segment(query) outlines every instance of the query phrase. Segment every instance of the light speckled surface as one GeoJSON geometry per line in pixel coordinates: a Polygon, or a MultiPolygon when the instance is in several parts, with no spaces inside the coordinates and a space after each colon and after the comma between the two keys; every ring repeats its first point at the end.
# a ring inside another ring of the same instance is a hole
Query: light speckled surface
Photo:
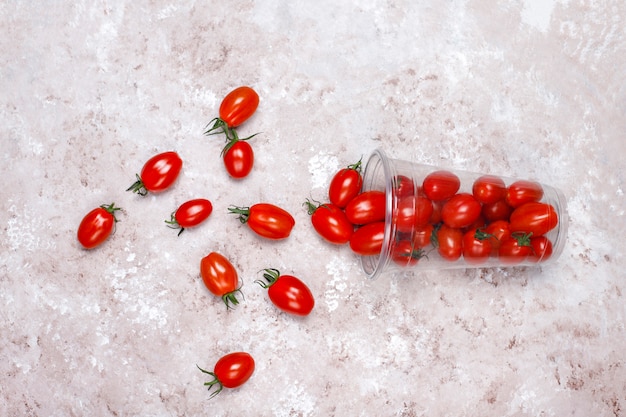
{"type": "Polygon", "coordinates": [[[11,1],[0,4],[0,126],[2,173],[0,272],[0,369],[0,416],[118,415],[167,416],[622,416],[626,415],[626,344],[624,283],[626,82],[626,5],[623,1],[531,0],[494,2],[485,0],[427,2],[397,1],[234,1],[222,2],[78,2],[43,6],[34,2],[11,1]],[[318,239],[301,204],[308,197],[322,199],[332,172],[381,146],[393,157],[460,169],[535,179],[562,189],[569,201],[569,241],[559,261],[541,268],[480,269],[425,273],[411,280],[386,277],[367,283],[349,247],[329,247],[318,239]],[[240,84],[252,85],[262,98],[257,114],[240,129],[240,135],[262,132],[252,140],[257,159],[252,176],[238,183],[227,178],[219,158],[222,141],[201,135],[226,92],[240,84]],[[254,282],[260,269],[271,266],[297,275],[307,282],[318,299],[313,315],[301,320],[277,312],[254,282]],[[266,243],[225,213],[230,204],[249,205],[265,199],[291,211],[298,222],[288,242],[266,243]],[[245,301],[236,311],[226,311],[220,300],[210,295],[199,278],[199,260],[211,250],[230,256],[244,280],[245,301]],[[257,371],[246,385],[209,400],[196,364],[210,368],[221,355],[234,350],[248,350],[256,359],[257,371]],[[176,186],[164,194],[143,198],[124,192],[149,156],[165,150],[178,150],[185,164],[176,186]],[[96,251],[83,251],[75,239],[77,223],[92,207],[114,201],[124,209],[114,236],[96,251]],[[212,199],[215,211],[207,223],[178,237],[162,223],[177,205],[195,196],[212,199]]]}

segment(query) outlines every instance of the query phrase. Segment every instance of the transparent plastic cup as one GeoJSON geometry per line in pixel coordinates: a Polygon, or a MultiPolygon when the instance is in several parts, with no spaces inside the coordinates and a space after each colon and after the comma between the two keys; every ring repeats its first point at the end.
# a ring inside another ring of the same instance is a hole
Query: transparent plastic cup
{"type": "Polygon", "coordinates": [[[361,256],[361,266],[367,277],[373,279],[383,273],[410,275],[421,270],[545,265],[557,259],[562,252],[566,239],[568,222],[565,197],[558,189],[538,182],[493,175],[442,168],[406,161],[388,158],[379,148],[369,157],[363,175],[363,192],[377,190],[385,193],[385,217],[384,238],[379,255],[361,256]]]}

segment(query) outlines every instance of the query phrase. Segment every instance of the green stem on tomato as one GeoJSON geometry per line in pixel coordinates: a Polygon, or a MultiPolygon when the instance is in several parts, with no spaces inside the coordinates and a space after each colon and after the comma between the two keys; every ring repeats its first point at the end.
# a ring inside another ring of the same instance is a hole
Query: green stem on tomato
{"type": "Polygon", "coordinates": [[[255,283],[259,284],[262,288],[267,289],[270,287],[277,281],[280,276],[280,271],[274,268],[268,268],[263,270],[264,272],[263,277],[268,282],[265,282],[261,280],[256,280],[255,283]]]}
{"type": "Polygon", "coordinates": [[[219,380],[215,374],[214,372],[211,372],[201,368],[196,364],[197,367],[200,371],[213,377],[214,379],[210,381],[204,383],[204,386],[208,386],[208,391],[210,392],[213,387],[217,385],[217,390],[211,393],[210,397],[208,398],[210,399],[214,397],[220,393],[223,389],[223,384],[219,380]]]}
{"type": "Polygon", "coordinates": [[[180,230],[176,236],[180,236],[185,229],[183,226],[182,228],[176,219],[175,216],[175,211],[171,213],[171,219],[169,220],[165,220],[165,222],[168,226],[169,227],[173,229],[180,229],[180,230]]]}
{"type": "Polygon", "coordinates": [[[246,223],[247,222],[250,215],[250,207],[244,207],[232,206],[228,208],[228,209],[231,214],[235,214],[239,215],[238,218],[242,224],[246,223]]]}
{"type": "Polygon", "coordinates": [[[237,298],[237,293],[239,293],[243,299],[244,295],[241,291],[241,285],[240,287],[231,292],[225,294],[221,297],[227,308],[227,310],[230,309],[234,309],[234,305],[235,306],[239,304],[239,300],[237,298]],[[232,308],[231,306],[232,303],[232,308]]]}
{"type": "Polygon", "coordinates": [[[136,178],[137,180],[125,191],[132,191],[142,196],[146,196],[148,194],[148,190],[146,189],[144,184],[141,178],[138,174],[136,174],[136,178]]]}

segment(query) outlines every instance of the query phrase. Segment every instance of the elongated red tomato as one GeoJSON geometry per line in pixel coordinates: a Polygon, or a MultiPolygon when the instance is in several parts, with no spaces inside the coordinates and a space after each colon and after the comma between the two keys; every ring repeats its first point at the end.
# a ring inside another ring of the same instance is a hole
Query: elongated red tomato
{"type": "Polygon", "coordinates": [[[415,183],[412,178],[404,175],[397,175],[394,177],[393,188],[393,192],[395,197],[399,199],[410,196],[418,195],[418,190],[416,190],[415,183]]]}
{"type": "Polygon", "coordinates": [[[413,266],[417,264],[421,258],[425,256],[424,250],[420,248],[415,246],[414,242],[407,240],[402,240],[394,242],[391,253],[392,260],[397,264],[404,267],[413,266]]]}
{"type": "Polygon", "coordinates": [[[553,252],[553,244],[547,237],[543,236],[538,236],[530,238],[530,243],[532,250],[527,259],[531,262],[543,262],[549,259],[553,252]]]}
{"type": "Polygon", "coordinates": [[[462,247],[463,247],[462,251],[465,261],[471,264],[480,264],[486,262],[489,257],[492,253],[492,247],[490,237],[489,235],[480,229],[472,229],[463,234],[462,247]]]}
{"type": "Polygon", "coordinates": [[[507,191],[504,181],[499,177],[491,175],[483,175],[475,180],[472,188],[472,192],[477,201],[483,204],[491,204],[503,199],[506,197],[507,191]]]}
{"type": "Polygon", "coordinates": [[[361,192],[349,202],[345,209],[346,216],[351,223],[357,225],[361,225],[384,220],[386,211],[386,197],[384,192],[376,190],[361,192]]]}
{"type": "Polygon", "coordinates": [[[247,223],[250,228],[256,233],[262,237],[274,240],[284,239],[288,237],[295,224],[294,218],[285,210],[277,206],[266,203],[259,203],[248,207],[241,207],[233,206],[228,209],[230,213],[237,214],[241,223],[247,223]]]}
{"type": "Polygon", "coordinates": [[[452,228],[443,224],[435,233],[437,250],[441,257],[449,261],[455,261],[461,257],[462,253],[462,248],[463,234],[460,229],[452,228]]]}
{"type": "Polygon", "coordinates": [[[518,207],[513,212],[510,217],[510,228],[511,232],[517,232],[532,233],[533,236],[539,236],[544,234],[555,228],[558,223],[558,217],[556,211],[552,205],[544,203],[535,202],[531,202],[518,207]]]}
{"type": "Polygon", "coordinates": [[[352,251],[357,254],[365,256],[380,254],[384,240],[385,225],[384,221],[369,223],[356,229],[351,238],[349,244],[352,251]]]}
{"type": "Polygon", "coordinates": [[[244,178],[249,175],[253,167],[254,161],[254,154],[252,146],[245,140],[241,139],[236,141],[226,149],[223,155],[223,163],[228,173],[232,178],[239,179],[244,178]]]}
{"type": "Polygon", "coordinates": [[[170,187],[176,180],[182,168],[183,161],[176,152],[171,151],[155,155],[147,161],[141,171],[141,175],[137,175],[137,181],[130,186],[126,191],[132,191],[140,195],[145,196],[149,192],[156,193],[164,191],[170,187]]]}
{"type": "Polygon", "coordinates": [[[351,200],[360,193],[363,181],[361,173],[361,159],[357,163],[349,165],[336,173],[331,180],[329,187],[329,198],[330,202],[340,208],[345,208],[350,201],[351,200]]]}
{"type": "Polygon", "coordinates": [[[471,194],[465,193],[461,193],[453,196],[443,205],[441,214],[444,224],[452,228],[462,228],[467,227],[474,223],[479,217],[481,213],[481,205],[471,194]]]}
{"type": "Polygon", "coordinates": [[[178,236],[185,230],[185,228],[194,227],[205,221],[209,217],[212,212],[212,203],[206,199],[193,199],[181,204],[177,210],[171,214],[171,219],[165,221],[171,228],[180,229],[178,236]]]}
{"type": "Polygon", "coordinates": [[[227,125],[230,128],[236,127],[240,125],[252,116],[255,112],[259,103],[259,97],[255,90],[247,86],[242,86],[233,90],[225,96],[221,103],[219,110],[219,116],[227,125]]]}
{"type": "Polygon", "coordinates": [[[513,209],[508,204],[504,199],[491,203],[483,204],[481,213],[487,222],[494,222],[499,220],[503,220],[508,221],[513,209]]]}
{"type": "Polygon", "coordinates": [[[421,196],[407,195],[408,196],[398,199],[392,220],[396,226],[397,232],[410,232],[416,228],[426,225],[430,220],[433,210],[432,202],[428,199],[421,196]]]}
{"type": "Polygon", "coordinates": [[[544,193],[542,186],[536,182],[525,180],[520,180],[513,183],[507,188],[506,201],[511,207],[515,208],[527,203],[540,201],[544,193]]]}
{"type": "Polygon", "coordinates": [[[255,281],[264,288],[268,289],[268,295],[273,304],[280,309],[286,312],[294,315],[303,316],[310,314],[315,304],[314,298],[309,288],[297,277],[290,275],[281,275],[277,269],[270,268],[265,270],[263,275],[265,281],[259,280],[255,281]]]}
{"type": "Polygon", "coordinates": [[[532,253],[532,247],[530,243],[530,235],[521,233],[512,233],[509,237],[500,242],[500,246],[498,252],[500,261],[504,264],[514,265],[522,262],[532,253]]]}
{"type": "Polygon", "coordinates": [[[222,298],[228,309],[231,304],[236,305],[240,302],[236,298],[237,293],[241,293],[239,284],[238,273],[230,261],[224,256],[216,252],[211,252],[201,260],[200,267],[201,276],[206,287],[211,293],[222,298]]]}
{"type": "Polygon", "coordinates": [[[255,362],[252,356],[245,352],[234,352],[226,355],[219,359],[215,364],[213,372],[208,371],[197,366],[200,371],[213,377],[213,379],[203,384],[211,391],[213,387],[217,387],[209,397],[212,398],[221,392],[224,387],[229,388],[235,388],[240,386],[247,382],[254,372],[255,368],[255,362]]]}
{"type": "Polygon", "coordinates": [[[309,201],[305,202],[308,212],[311,216],[311,223],[318,234],[327,241],[334,244],[344,244],[348,242],[354,231],[354,225],[349,222],[343,210],[337,206],[331,203],[327,203],[316,206],[309,201]]]}
{"type": "Polygon", "coordinates": [[[460,180],[458,176],[449,171],[443,170],[439,170],[431,173],[426,176],[423,182],[423,191],[428,198],[434,201],[440,201],[445,200],[453,196],[460,189],[460,180]]]}
{"type": "Polygon", "coordinates": [[[426,225],[419,227],[413,231],[413,239],[414,247],[419,248],[424,248],[432,244],[434,227],[432,224],[426,224],[426,225]]]}
{"type": "Polygon", "coordinates": [[[82,220],[78,228],[77,235],[78,240],[84,248],[91,249],[100,245],[110,236],[117,221],[115,214],[116,211],[121,209],[114,206],[115,202],[108,205],[103,205],[90,211],[82,220]]]}
{"type": "Polygon", "coordinates": [[[497,220],[487,225],[485,232],[489,235],[489,239],[492,247],[492,252],[497,253],[499,249],[501,242],[509,238],[511,234],[510,228],[508,222],[504,220],[497,220]]]}

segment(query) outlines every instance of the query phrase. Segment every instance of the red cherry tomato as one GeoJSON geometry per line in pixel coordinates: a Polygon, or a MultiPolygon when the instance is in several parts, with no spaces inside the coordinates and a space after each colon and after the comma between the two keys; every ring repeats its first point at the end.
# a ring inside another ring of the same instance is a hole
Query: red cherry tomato
{"type": "Polygon", "coordinates": [[[483,204],[491,204],[496,202],[505,198],[507,193],[506,187],[504,181],[499,177],[491,175],[485,175],[476,179],[473,185],[472,192],[477,201],[483,204]]]}
{"type": "Polygon", "coordinates": [[[314,228],[319,235],[327,241],[334,244],[344,244],[348,242],[354,231],[354,225],[350,223],[342,209],[331,203],[321,204],[317,206],[308,201],[304,204],[308,207],[308,212],[311,216],[311,221],[314,228]]]}
{"type": "Polygon", "coordinates": [[[500,261],[505,264],[513,265],[518,264],[526,260],[527,256],[531,254],[532,250],[530,243],[530,237],[526,234],[522,234],[512,233],[510,237],[500,242],[499,252],[498,253],[500,261]]]}
{"type": "Polygon", "coordinates": [[[500,243],[510,237],[511,233],[508,222],[504,220],[498,220],[491,223],[485,228],[485,232],[490,236],[490,240],[493,251],[497,252],[500,246],[500,243]]]}
{"type": "Polygon", "coordinates": [[[212,212],[212,203],[206,199],[193,199],[195,200],[190,200],[180,205],[178,209],[171,215],[171,219],[165,221],[171,228],[180,229],[178,236],[187,228],[197,226],[208,218],[212,212]]]}
{"type": "Polygon", "coordinates": [[[229,388],[235,388],[244,384],[253,375],[255,368],[255,362],[250,354],[243,352],[234,352],[224,356],[217,361],[212,373],[197,366],[200,371],[213,377],[214,379],[203,384],[208,387],[209,392],[215,386],[218,388],[211,394],[210,398],[212,398],[221,392],[224,387],[229,388]]]}
{"type": "Polygon", "coordinates": [[[441,257],[449,261],[455,261],[461,257],[462,253],[462,248],[463,234],[460,229],[452,228],[443,224],[435,233],[437,250],[441,257]]]}
{"type": "Polygon", "coordinates": [[[253,167],[254,161],[254,154],[252,146],[247,142],[243,140],[236,140],[233,144],[226,149],[223,155],[223,163],[228,173],[232,178],[239,179],[243,178],[249,175],[253,167]]]}
{"type": "Polygon", "coordinates": [[[547,237],[543,236],[539,236],[530,238],[530,243],[532,250],[527,259],[532,262],[543,262],[549,259],[553,252],[553,246],[551,241],[547,237]]]}
{"type": "Polygon", "coordinates": [[[126,191],[132,191],[144,196],[149,192],[156,193],[164,191],[174,183],[178,176],[182,168],[182,161],[176,152],[171,151],[156,155],[151,158],[145,163],[140,175],[137,175],[137,181],[130,186],[126,191]]]}
{"type": "Polygon", "coordinates": [[[81,245],[86,249],[91,249],[96,247],[103,243],[108,238],[112,232],[115,224],[117,220],[114,213],[121,208],[114,207],[115,202],[109,205],[103,205],[90,211],[82,220],[78,228],[77,234],[77,238],[81,245]]]}
{"type": "Polygon", "coordinates": [[[433,210],[432,202],[427,198],[419,196],[408,195],[398,200],[392,219],[396,227],[397,233],[410,232],[417,227],[426,225],[430,220],[433,210]]]}
{"type": "Polygon", "coordinates": [[[255,90],[247,86],[242,86],[233,90],[225,96],[221,103],[219,110],[219,116],[227,125],[230,128],[236,127],[242,124],[254,114],[259,104],[259,97],[255,90]]]}
{"type": "Polygon", "coordinates": [[[239,283],[237,271],[227,258],[216,252],[211,252],[201,260],[200,267],[200,271],[203,282],[209,291],[213,294],[222,298],[227,307],[230,308],[230,304],[237,305],[239,302],[236,297],[236,293],[241,293],[239,283]]]}
{"type": "Polygon", "coordinates": [[[386,211],[386,196],[384,192],[376,190],[372,190],[361,193],[352,199],[345,208],[345,212],[348,219],[352,224],[361,225],[384,220],[386,211]]]}
{"type": "Polygon", "coordinates": [[[471,194],[465,193],[461,193],[453,196],[443,205],[441,214],[444,224],[452,228],[462,228],[467,227],[474,223],[480,216],[481,212],[481,205],[471,194]]]}
{"type": "Polygon", "coordinates": [[[540,201],[544,194],[542,186],[536,182],[524,180],[520,180],[510,184],[507,190],[506,201],[511,207],[515,208],[529,202],[535,202],[540,201]]]}
{"type": "Polygon", "coordinates": [[[445,202],[443,201],[432,201],[433,211],[430,218],[429,222],[434,225],[438,224],[442,221],[442,217],[441,214],[443,206],[445,202]]]}
{"type": "Polygon", "coordinates": [[[428,246],[432,243],[433,237],[434,226],[431,224],[426,224],[426,225],[419,227],[413,231],[413,243],[416,248],[424,248],[428,246]]]}
{"type": "Polygon", "coordinates": [[[397,264],[404,267],[416,265],[421,258],[425,256],[424,250],[415,246],[413,241],[406,240],[401,240],[394,243],[391,254],[393,261],[397,264]]]}
{"type": "Polygon", "coordinates": [[[340,208],[345,208],[350,201],[360,193],[363,181],[361,173],[361,159],[357,163],[350,165],[342,169],[335,174],[332,179],[329,186],[329,198],[330,202],[340,208]]]}
{"type": "Polygon", "coordinates": [[[281,275],[277,269],[270,268],[264,270],[263,276],[267,282],[257,280],[256,282],[264,288],[268,289],[268,295],[273,304],[280,309],[286,312],[294,315],[303,316],[310,314],[315,304],[313,295],[305,283],[296,277],[289,275],[281,275]]]}
{"type": "Polygon", "coordinates": [[[473,264],[480,264],[486,262],[492,252],[492,247],[490,237],[488,234],[480,229],[473,229],[466,232],[463,236],[462,246],[463,256],[466,262],[473,264]]]}
{"type": "Polygon", "coordinates": [[[513,209],[504,199],[496,202],[492,203],[483,204],[481,213],[487,222],[493,222],[499,220],[504,220],[508,221],[513,209]]]}
{"type": "Polygon", "coordinates": [[[396,175],[394,182],[394,196],[399,199],[410,196],[418,195],[415,185],[414,181],[410,177],[403,175],[396,175]]]}
{"type": "Polygon", "coordinates": [[[545,203],[532,202],[522,205],[514,210],[510,217],[510,228],[512,232],[519,232],[530,233],[534,236],[539,236],[544,234],[555,228],[558,223],[558,216],[553,206],[545,203]]]}
{"type": "Polygon", "coordinates": [[[385,222],[383,221],[377,222],[369,223],[356,229],[351,238],[349,244],[352,251],[357,254],[365,256],[380,254],[384,240],[385,226],[385,222]]]}
{"type": "Polygon", "coordinates": [[[445,200],[453,196],[460,189],[460,179],[454,173],[444,170],[440,170],[431,173],[426,176],[423,182],[423,191],[428,198],[434,201],[440,201],[445,200]]]}
{"type": "Polygon", "coordinates": [[[238,207],[234,206],[229,208],[230,213],[237,214],[241,223],[247,223],[250,228],[259,235],[268,239],[276,240],[288,238],[295,224],[295,220],[288,212],[281,208],[271,204],[265,203],[260,203],[249,207],[238,207]]]}

